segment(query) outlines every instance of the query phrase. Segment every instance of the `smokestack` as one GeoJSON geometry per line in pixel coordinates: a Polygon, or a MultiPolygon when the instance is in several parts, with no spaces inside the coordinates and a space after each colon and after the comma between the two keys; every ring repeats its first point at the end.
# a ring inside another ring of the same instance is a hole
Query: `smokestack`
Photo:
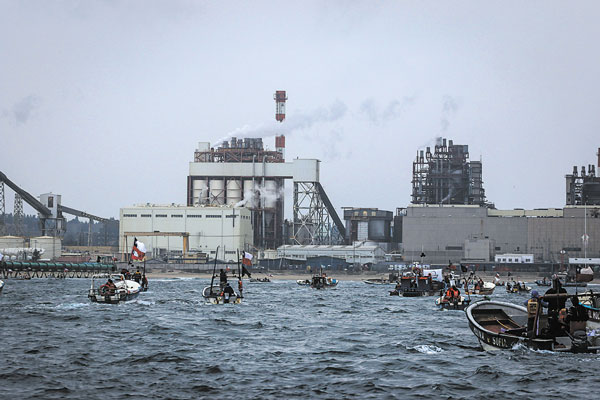
{"type": "Polygon", "coordinates": [[[285,136],[283,135],[279,135],[281,136],[276,136],[275,141],[275,145],[276,151],[282,154],[282,158],[285,159],[285,136]]]}
{"type": "Polygon", "coordinates": [[[286,91],[281,91],[279,90],[274,93],[274,98],[276,102],[276,113],[275,117],[278,122],[282,122],[285,118],[285,103],[287,99],[288,99],[286,95],[286,91]]]}

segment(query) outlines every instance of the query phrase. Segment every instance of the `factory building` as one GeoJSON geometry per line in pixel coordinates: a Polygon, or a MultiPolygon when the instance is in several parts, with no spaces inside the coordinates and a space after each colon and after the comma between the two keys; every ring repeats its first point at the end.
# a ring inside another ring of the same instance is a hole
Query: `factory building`
{"type": "Polygon", "coordinates": [[[374,264],[384,261],[385,255],[385,251],[376,244],[365,242],[359,242],[352,245],[286,245],[280,246],[277,250],[277,258],[298,261],[308,261],[318,258],[327,261],[328,258],[338,260],[342,260],[347,264],[355,264],[359,265],[374,264]]]}
{"type": "Polygon", "coordinates": [[[424,251],[427,263],[447,264],[449,260],[453,262],[493,262],[496,255],[508,253],[513,254],[532,254],[535,263],[553,262],[558,263],[566,257],[600,256],[600,207],[568,206],[563,209],[507,210],[499,210],[473,205],[411,205],[401,211],[402,229],[402,244],[405,261],[416,261],[424,251]],[[595,238],[586,241],[582,239],[586,231],[589,238],[595,238]]]}
{"type": "MultiPolygon", "coordinates": [[[[580,173],[576,165],[573,168],[573,173],[566,176],[566,205],[600,205],[600,177],[596,177],[596,169],[594,165],[588,165],[587,174],[585,166],[581,166],[580,173]]],[[[597,154],[598,156],[598,165],[600,169],[600,147],[597,154]]]]}
{"type": "Polygon", "coordinates": [[[247,251],[252,248],[253,240],[253,233],[250,210],[243,207],[223,206],[205,206],[157,205],[145,204],[120,209],[120,217],[119,248],[121,254],[128,255],[131,251],[135,237],[146,245],[148,258],[161,258],[165,256],[171,257],[175,255],[187,256],[196,253],[205,253],[211,258],[216,257],[220,260],[229,261],[237,261],[237,251],[247,251]]]}
{"type": "MultiPolygon", "coordinates": [[[[319,180],[320,161],[313,159],[296,159],[291,162],[285,162],[285,135],[275,136],[275,150],[265,149],[262,138],[248,138],[240,139],[233,137],[218,144],[217,148],[212,148],[209,142],[200,142],[194,154],[194,161],[190,163],[187,184],[187,205],[242,206],[250,210],[254,236],[254,246],[260,249],[274,249],[288,241],[297,244],[334,244],[343,242],[344,227],[319,180]],[[284,183],[286,179],[293,179],[293,218],[289,235],[284,233],[284,183]]],[[[275,118],[279,122],[285,121],[285,104],[287,96],[285,91],[276,91],[274,97],[276,104],[275,118]]]]}
{"type": "Polygon", "coordinates": [[[380,210],[376,208],[362,208],[344,207],[344,214],[346,238],[346,243],[353,243],[357,241],[368,241],[375,242],[386,251],[391,251],[392,233],[392,229],[393,213],[390,211],[380,210]]]}
{"type": "Polygon", "coordinates": [[[447,142],[445,138],[438,138],[433,154],[428,146],[425,151],[420,150],[413,164],[412,193],[411,204],[461,204],[486,205],[482,177],[482,161],[469,161],[469,151],[467,145],[455,145],[451,139],[447,142]]]}

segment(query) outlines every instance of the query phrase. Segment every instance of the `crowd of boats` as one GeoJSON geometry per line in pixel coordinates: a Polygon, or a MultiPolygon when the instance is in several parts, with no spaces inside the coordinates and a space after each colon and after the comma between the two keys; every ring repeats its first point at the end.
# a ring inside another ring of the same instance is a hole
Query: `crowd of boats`
{"type": "MultiPolygon", "coordinates": [[[[590,290],[580,293],[578,288],[586,285],[593,277],[593,273],[557,274],[550,279],[544,278],[536,282],[538,287],[550,287],[545,293],[541,294],[525,283],[509,276],[507,281],[502,281],[497,273],[492,282],[486,282],[472,272],[467,275],[457,275],[450,265],[447,269],[426,269],[417,265],[399,275],[391,274],[387,277],[366,279],[365,283],[371,285],[395,285],[388,295],[407,297],[435,296],[435,303],[439,308],[449,310],[464,310],[471,330],[485,350],[508,349],[520,344],[533,349],[563,352],[595,352],[600,350],[600,294],[590,290]],[[500,301],[493,301],[490,297],[498,287],[505,287],[507,293],[530,293],[531,297],[522,304],[516,304],[500,301]],[[576,294],[569,294],[564,286],[575,286],[576,294]]],[[[120,273],[98,274],[92,276],[88,297],[94,303],[116,304],[134,299],[141,293],[148,290],[148,281],[146,277],[145,268],[137,267],[135,272],[130,272],[128,268],[123,268],[120,273]]],[[[207,304],[241,304],[244,297],[243,278],[246,274],[251,282],[270,283],[269,277],[253,278],[246,267],[247,253],[242,257],[238,257],[237,270],[229,268],[217,270],[215,260],[210,285],[203,288],[202,295],[207,304]]],[[[329,276],[321,270],[309,279],[297,280],[297,284],[319,290],[338,287],[338,280],[329,276]]],[[[0,294],[5,283],[0,281],[0,294]]],[[[128,265],[133,269],[133,262],[128,265]]]]}

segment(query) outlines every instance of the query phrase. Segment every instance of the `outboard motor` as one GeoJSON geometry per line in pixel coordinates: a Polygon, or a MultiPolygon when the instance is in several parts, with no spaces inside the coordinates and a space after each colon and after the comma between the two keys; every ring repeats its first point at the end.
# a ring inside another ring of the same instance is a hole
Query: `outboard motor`
{"type": "Polygon", "coordinates": [[[588,346],[587,336],[586,331],[582,330],[578,330],[573,333],[572,340],[572,349],[574,353],[583,353],[587,352],[588,346]]]}

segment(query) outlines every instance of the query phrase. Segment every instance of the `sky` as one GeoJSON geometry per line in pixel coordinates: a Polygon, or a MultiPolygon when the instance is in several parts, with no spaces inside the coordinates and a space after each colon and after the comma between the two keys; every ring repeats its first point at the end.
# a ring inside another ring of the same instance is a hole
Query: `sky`
{"type": "MultiPolygon", "coordinates": [[[[242,1],[214,2],[170,0],[98,1],[0,0],[0,171],[31,194],[59,193],[64,205],[104,217],[118,217],[120,208],[140,203],[185,204],[188,169],[198,142],[216,142],[231,135],[261,136],[272,150],[275,133],[286,133],[286,158],[314,158],[321,159],[320,180],[335,207],[375,207],[391,211],[410,204],[412,165],[418,150],[434,144],[437,136],[468,145],[471,159],[483,161],[483,179],[487,197],[499,209],[564,207],[565,177],[576,166],[595,164],[600,143],[598,101],[600,90],[600,3],[596,1],[313,1],[291,2],[242,1]],[[287,120],[278,125],[275,121],[274,90],[287,90],[287,120]]],[[[291,215],[291,181],[286,187],[286,216],[291,215]]],[[[6,188],[7,212],[12,212],[14,192],[6,188]]]]}

